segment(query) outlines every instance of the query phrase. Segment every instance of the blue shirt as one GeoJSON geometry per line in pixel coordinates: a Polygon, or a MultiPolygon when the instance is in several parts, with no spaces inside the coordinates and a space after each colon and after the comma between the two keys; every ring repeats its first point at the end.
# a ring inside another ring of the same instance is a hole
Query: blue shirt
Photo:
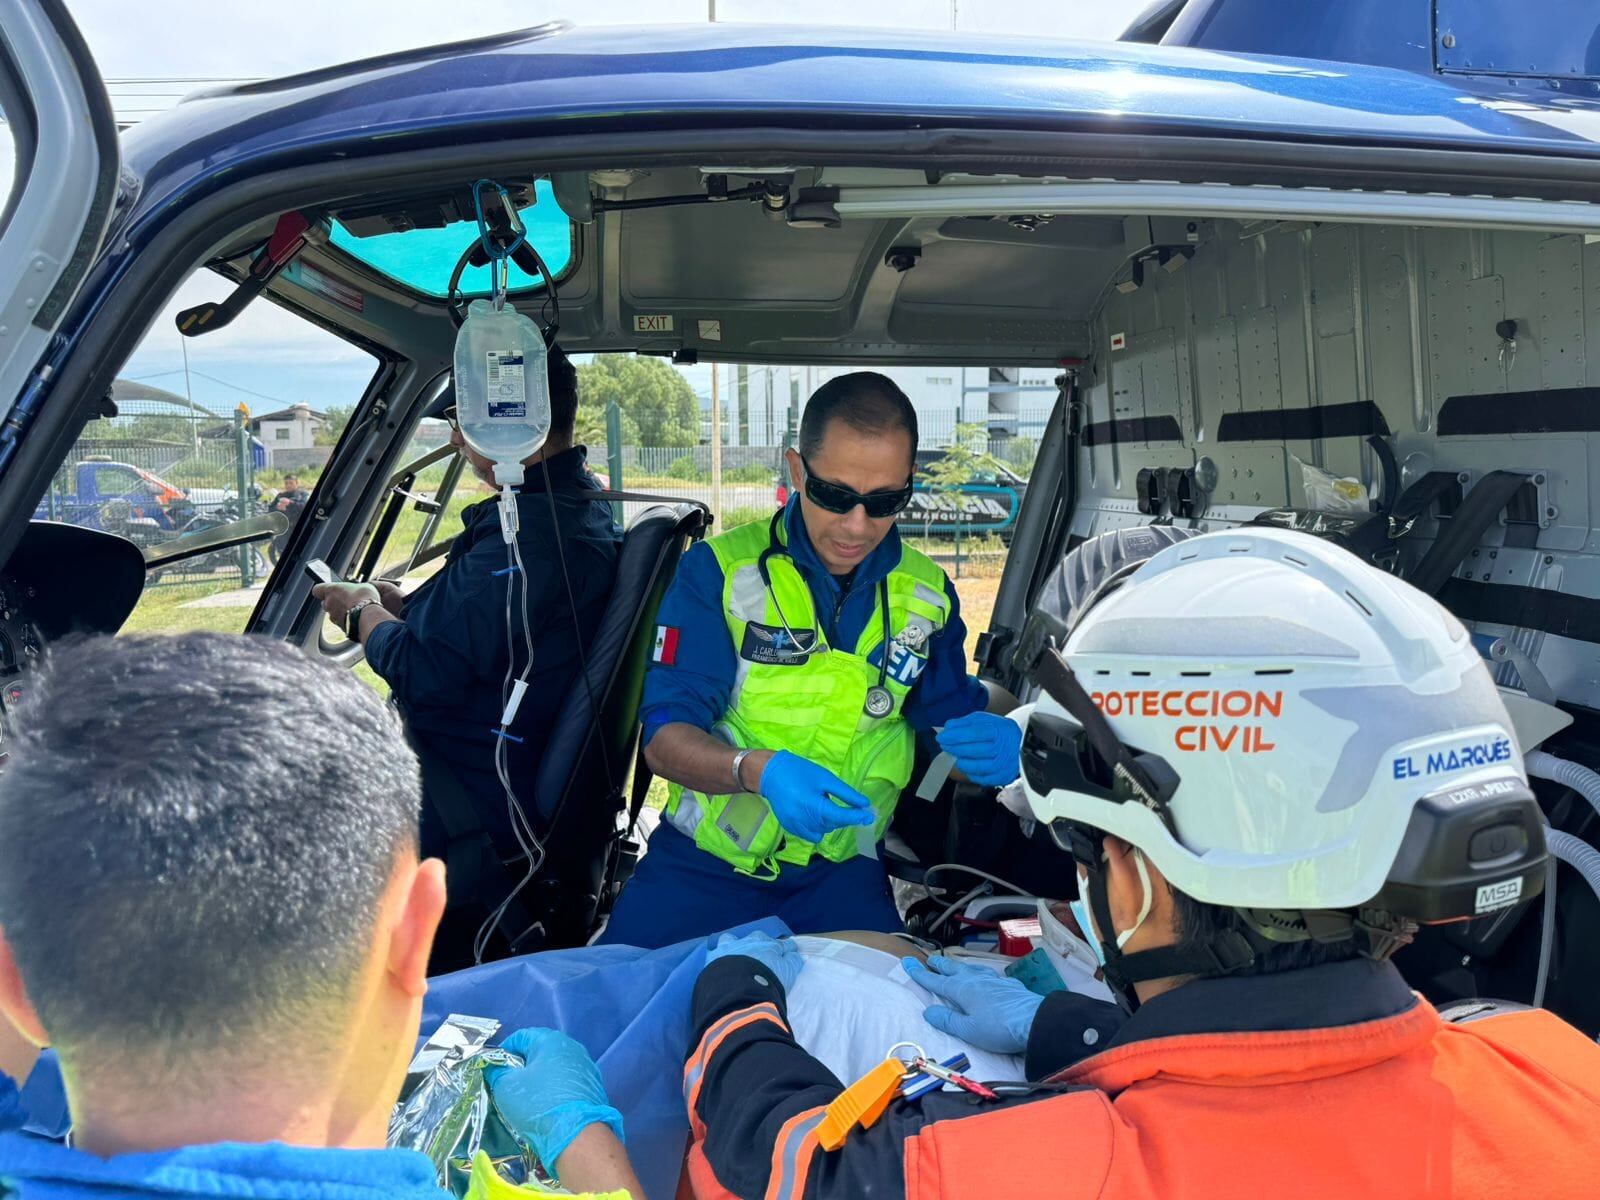
{"type": "MultiPolygon", "coordinates": [[[[503,792],[493,764],[508,662],[520,672],[528,660],[521,628],[522,587],[513,592],[512,634],[507,633],[508,550],[502,538],[498,496],[468,507],[443,567],[406,600],[402,620],[377,624],[364,643],[367,661],[390,686],[427,769],[440,759],[470,793],[491,799],[480,810],[503,815],[503,792]]],[[[552,456],[547,464],[558,517],[554,526],[542,468],[535,464],[518,492],[519,546],[527,574],[529,619],[533,636],[533,672],[511,732],[507,756],[511,779],[530,789],[548,733],[580,671],[579,646],[590,642],[602,616],[614,579],[620,539],[607,503],[579,498],[574,492],[602,490],[585,468],[585,450],[578,447],[552,456]],[[557,543],[574,593],[569,602],[557,543]]]]}
{"type": "MultiPolygon", "coordinates": [[[[672,662],[654,661],[645,681],[641,710],[645,743],[665,724],[683,722],[706,731],[725,714],[736,675],[737,655],[727,625],[723,601],[724,573],[710,547],[702,543],[690,548],[663,600],[657,618],[659,625],[677,631],[672,662]]],[[[830,645],[854,646],[875,611],[878,584],[898,564],[902,550],[898,528],[893,528],[847,578],[830,575],[809,539],[797,497],[790,501],[784,514],[790,556],[809,587],[824,641],[830,645]]],[[[944,584],[950,605],[948,621],[929,642],[927,663],[904,704],[903,716],[914,729],[925,730],[985,707],[987,696],[981,684],[967,674],[964,648],[966,632],[954,586],[947,577],[944,584]]]]}
{"type": "Polygon", "coordinates": [[[22,1200],[127,1200],[147,1197],[153,1200],[224,1197],[264,1200],[449,1200],[451,1194],[439,1188],[431,1160],[414,1150],[359,1150],[292,1147],[281,1144],[221,1143],[101,1158],[60,1144],[17,1132],[0,1132],[0,1195],[22,1200]]]}
{"type": "MultiPolygon", "coordinates": [[[[0,1071],[0,1134],[20,1129],[26,1118],[17,1084],[6,1074],[0,1071]]],[[[3,1159],[0,1159],[0,1167],[3,1167],[3,1159]]]]}

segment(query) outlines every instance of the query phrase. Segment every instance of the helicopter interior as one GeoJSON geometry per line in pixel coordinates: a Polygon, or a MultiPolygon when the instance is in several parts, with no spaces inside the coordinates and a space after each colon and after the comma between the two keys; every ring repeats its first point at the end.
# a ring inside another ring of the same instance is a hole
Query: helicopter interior
{"type": "MultiPolygon", "coordinates": [[[[1162,520],[1218,530],[1264,520],[1330,538],[1432,590],[1470,626],[1500,686],[1515,700],[1524,747],[1600,769],[1600,557],[1593,534],[1600,516],[1600,207],[1434,192],[1350,193],[1218,183],[1154,183],[894,167],[635,165],[501,178],[511,202],[484,223],[508,237],[520,221],[538,255],[517,260],[509,300],[549,326],[568,353],[629,352],[687,363],[1028,366],[1054,370],[1059,385],[976,668],[1001,694],[1028,695],[1008,656],[1044,574],[1077,542],[1103,530],[1162,520]]],[[[471,178],[446,186],[339,197],[253,222],[214,247],[202,264],[239,287],[374,354],[378,367],[295,524],[211,529],[204,543],[165,542],[145,559],[278,537],[279,566],[256,598],[248,626],[354,666],[361,651],[325,627],[299,564],[321,558],[352,579],[385,571],[384,543],[430,461],[406,457],[417,428],[444,409],[461,298],[486,288],[471,178]]],[[[552,798],[549,885],[531,900],[522,931],[501,952],[581,942],[601,917],[630,857],[638,693],[653,609],[684,546],[707,531],[698,505],[631,506],[640,536],[616,617],[573,702],[574,743],[537,791],[552,798]]],[[[1553,901],[1526,903],[1463,927],[1428,932],[1398,960],[1414,985],[1437,997],[1533,994],[1591,1034],[1600,1028],[1600,902],[1574,867],[1560,867],[1553,901]]],[[[919,863],[956,861],[996,871],[1045,896],[1073,877],[1052,848],[1025,838],[977,788],[946,781],[933,805],[908,798],[896,822],[898,871],[914,880],[919,863]]],[[[38,524],[0,581],[17,648],[66,630],[38,590],[47,575],[38,524]]],[[[1600,800],[1555,779],[1535,780],[1552,827],[1600,845],[1600,800]]],[[[125,583],[78,625],[114,629],[139,598],[125,583]]],[[[406,567],[437,556],[449,531],[436,527],[406,567]]],[[[483,857],[515,873],[516,846],[488,846],[483,857]]]]}

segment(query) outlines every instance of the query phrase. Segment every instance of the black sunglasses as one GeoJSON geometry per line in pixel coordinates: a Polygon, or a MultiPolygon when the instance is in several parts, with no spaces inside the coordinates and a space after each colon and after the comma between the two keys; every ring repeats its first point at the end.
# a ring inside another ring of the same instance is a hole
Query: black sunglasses
{"type": "Polygon", "coordinates": [[[878,519],[894,516],[906,508],[912,496],[913,488],[911,480],[902,488],[890,491],[876,491],[864,494],[817,477],[802,455],[801,460],[805,473],[804,491],[807,498],[824,510],[837,514],[848,514],[859,504],[864,508],[868,517],[878,519]]]}

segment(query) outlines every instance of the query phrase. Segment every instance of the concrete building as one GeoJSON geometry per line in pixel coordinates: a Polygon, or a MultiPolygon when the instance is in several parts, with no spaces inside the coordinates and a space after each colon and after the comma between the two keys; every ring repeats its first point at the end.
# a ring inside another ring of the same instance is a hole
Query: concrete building
{"type": "Polygon", "coordinates": [[[282,451],[297,452],[313,449],[316,445],[316,433],[328,424],[327,416],[302,403],[274,412],[251,417],[251,429],[272,452],[282,451]]]}
{"type": "MultiPolygon", "coordinates": [[[[957,423],[983,425],[994,441],[1017,437],[1038,438],[1056,396],[1055,368],[894,367],[884,370],[906,393],[917,410],[923,443],[932,446],[946,442],[957,423]]],[[[723,365],[716,367],[726,446],[771,446],[781,444],[787,431],[795,428],[805,399],[826,380],[849,369],[841,367],[812,367],[723,365]]],[[[709,372],[694,381],[703,417],[704,440],[709,442],[709,372]]]]}

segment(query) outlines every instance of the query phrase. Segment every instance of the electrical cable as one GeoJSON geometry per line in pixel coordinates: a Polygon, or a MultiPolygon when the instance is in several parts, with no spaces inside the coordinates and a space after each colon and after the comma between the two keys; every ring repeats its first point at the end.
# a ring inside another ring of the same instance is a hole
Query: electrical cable
{"type": "Polygon", "coordinates": [[[958,863],[939,863],[926,868],[923,875],[923,886],[929,889],[928,879],[937,873],[951,870],[963,872],[973,877],[984,879],[991,883],[1005,888],[1014,894],[1032,899],[1032,893],[1006,880],[982,870],[958,863]]]}
{"type": "Polygon", "coordinates": [[[930,900],[935,890],[946,892],[946,888],[937,888],[929,882],[933,876],[941,872],[958,871],[983,881],[942,911],[938,917],[928,925],[928,932],[932,933],[944,927],[954,914],[982,893],[992,894],[994,887],[998,886],[1021,897],[1031,899],[1031,893],[1010,882],[988,872],[959,863],[940,863],[926,868],[923,874],[922,884],[930,900]]]}
{"type": "Polygon", "coordinates": [[[937,931],[944,926],[951,916],[981,894],[992,893],[992,885],[986,882],[981,882],[946,908],[927,928],[930,933],[937,931]]]}
{"type": "Polygon", "coordinates": [[[1558,859],[1552,854],[1547,863],[1547,868],[1539,954],[1533,1003],[1534,1008],[1543,1008],[1551,969],[1555,928],[1557,913],[1557,897],[1558,859]]]}

